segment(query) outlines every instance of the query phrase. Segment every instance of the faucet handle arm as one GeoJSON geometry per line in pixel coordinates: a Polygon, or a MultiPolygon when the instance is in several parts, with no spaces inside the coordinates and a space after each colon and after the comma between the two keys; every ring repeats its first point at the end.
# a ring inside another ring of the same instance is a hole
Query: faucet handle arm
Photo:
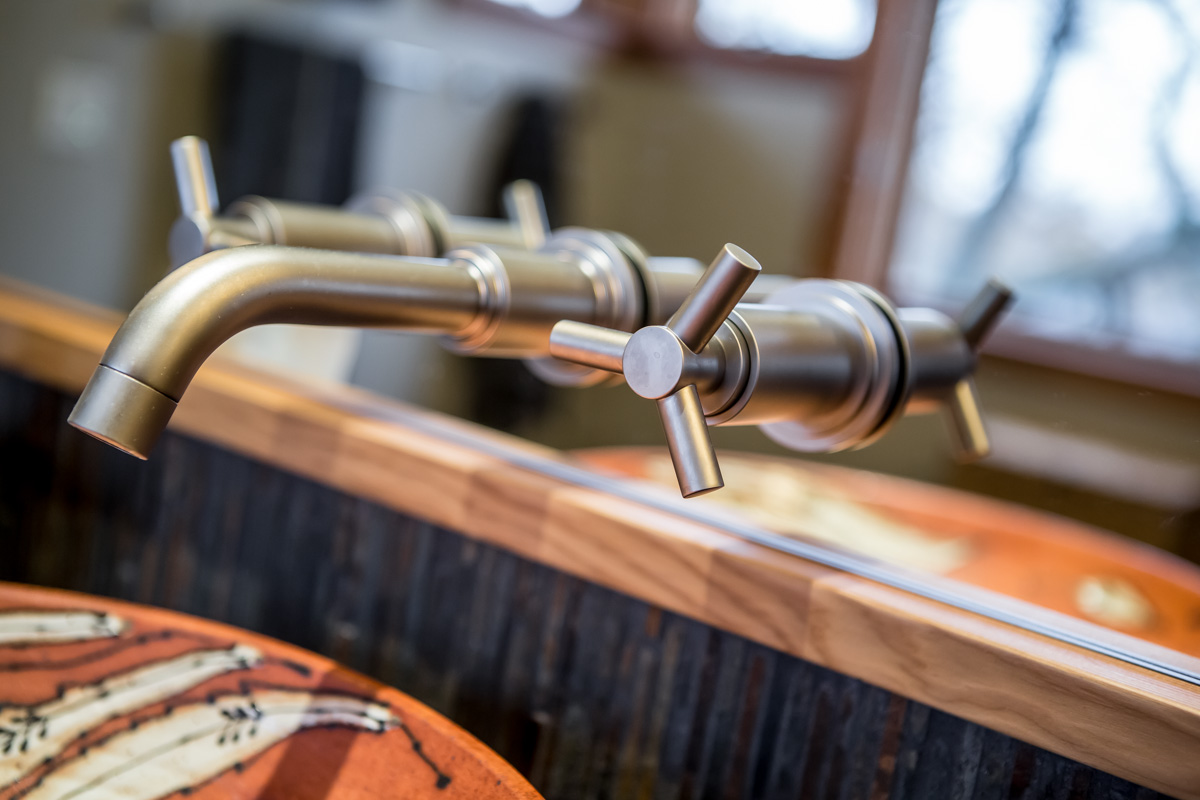
{"type": "Polygon", "coordinates": [[[688,349],[695,353],[703,349],[761,272],[760,263],[743,249],[733,244],[726,244],[667,323],[667,327],[673,331],[688,349]]]}
{"type": "Polygon", "coordinates": [[[204,139],[194,136],[187,136],[173,141],[170,146],[176,184],[183,216],[211,217],[216,214],[219,205],[216,184],[208,144],[204,139]]]}
{"type": "Polygon", "coordinates": [[[946,410],[955,451],[960,460],[966,462],[978,460],[988,455],[991,448],[974,381],[970,378],[964,378],[955,385],[952,394],[946,399],[946,410]]]}
{"type": "Polygon", "coordinates": [[[631,389],[641,397],[656,400],[681,492],[687,498],[723,487],[723,481],[710,437],[697,383],[703,379],[706,368],[701,353],[762,269],[756,260],[742,249],[727,243],[666,326],[650,326],[631,334],[572,321],[559,321],[551,332],[550,351],[555,357],[596,368],[622,373],[631,389]]]}
{"type": "MultiPolygon", "coordinates": [[[[963,461],[974,461],[989,455],[991,448],[974,380],[968,376],[958,381],[946,401],[946,411],[956,454],[963,461]]],[[[977,352],[1013,301],[1014,294],[1007,286],[992,278],[968,304],[960,314],[956,322],[964,341],[973,354],[977,352]]]]}
{"type": "Polygon", "coordinates": [[[993,277],[968,304],[960,314],[956,322],[966,343],[973,352],[978,352],[982,344],[1013,301],[1013,291],[993,277]]]}
{"type": "Polygon", "coordinates": [[[687,384],[666,397],[656,400],[673,465],[683,497],[693,497],[721,488],[724,484],[717,457],[708,432],[708,427],[696,384],[687,384]]]}
{"type": "Polygon", "coordinates": [[[625,348],[633,334],[622,331],[570,320],[562,320],[554,325],[551,333],[550,350],[555,357],[578,364],[619,374],[623,372],[622,360],[625,348]]]}
{"type": "Polygon", "coordinates": [[[509,184],[504,188],[503,199],[507,215],[511,221],[515,223],[519,231],[524,245],[527,249],[536,250],[544,244],[550,231],[549,223],[542,193],[538,185],[530,180],[520,179],[509,184]]]}

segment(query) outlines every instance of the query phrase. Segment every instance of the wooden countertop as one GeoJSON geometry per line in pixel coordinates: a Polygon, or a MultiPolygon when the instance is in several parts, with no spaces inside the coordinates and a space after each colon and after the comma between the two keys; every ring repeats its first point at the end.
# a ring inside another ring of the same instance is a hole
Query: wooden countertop
{"type": "MultiPolygon", "coordinates": [[[[350,387],[304,383],[213,360],[201,370],[175,416],[172,429],[507,549],[520,555],[809,660],[1181,799],[1200,797],[1200,687],[914,595],[755,545],[727,532],[579,484],[553,472],[569,459],[555,451],[437,414],[414,409],[350,387]]],[[[0,282],[0,366],[66,392],[80,392],[119,322],[121,316],[10,282],[0,282]]],[[[1171,654],[1172,663],[1200,672],[1200,661],[1171,654]]]]}

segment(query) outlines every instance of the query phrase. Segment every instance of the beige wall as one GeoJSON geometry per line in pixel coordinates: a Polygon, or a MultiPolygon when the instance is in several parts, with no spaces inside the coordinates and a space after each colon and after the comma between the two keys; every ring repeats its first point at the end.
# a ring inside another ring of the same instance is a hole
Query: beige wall
{"type": "Polygon", "coordinates": [[[130,307],[165,266],[165,231],[175,211],[161,141],[202,124],[197,67],[204,57],[203,47],[185,37],[156,35],[124,14],[128,4],[90,0],[0,1],[0,218],[1,272],[106,305],[130,307]]]}

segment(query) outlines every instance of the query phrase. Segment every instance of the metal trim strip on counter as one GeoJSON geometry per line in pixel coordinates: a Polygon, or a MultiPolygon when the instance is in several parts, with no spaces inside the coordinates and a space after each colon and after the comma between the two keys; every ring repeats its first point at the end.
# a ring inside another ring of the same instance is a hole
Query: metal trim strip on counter
{"type": "Polygon", "coordinates": [[[913,574],[889,565],[795,539],[740,521],[713,505],[700,505],[643,488],[630,480],[598,474],[585,468],[534,456],[517,456],[493,442],[426,424],[420,416],[391,411],[388,415],[421,432],[482,451],[501,460],[571,484],[605,492],[710,527],[715,527],[755,544],[866,579],[1005,624],[1200,687],[1200,669],[1167,663],[1132,651],[1154,648],[1190,661],[1196,660],[1122,633],[1109,630],[1027,602],[963,583],[950,587],[937,584],[944,580],[933,576],[913,574]],[[1093,628],[1114,641],[1106,642],[1096,637],[1093,628]],[[1055,624],[1037,618],[1052,617],[1055,624]]]}

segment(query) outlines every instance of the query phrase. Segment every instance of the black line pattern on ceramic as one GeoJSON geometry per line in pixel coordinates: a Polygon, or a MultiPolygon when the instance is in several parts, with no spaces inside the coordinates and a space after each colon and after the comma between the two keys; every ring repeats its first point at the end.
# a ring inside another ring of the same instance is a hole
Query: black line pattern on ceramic
{"type": "Polygon", "coordinates": [[[6,609],[0,612],[0,647],[13,647],[77,642],[117,637],[128,627],[126,621],[117,616],[101,612],[87,611],[31,609],[6,609]]]}
{"type": "Polygon", "coordinates": [[[142,665],[128,671],[105,677],[93,683],[61,689],[57,697],[40,703],[24,706],[11,705],[0,708],[0,788],[9,785],[21,779],[39,765],[55,758],[80,735],[105,722],[128,714],[181,693],[219,675],[234,671],[250,669],[262,662],[262,654],[246,645],[235,645],[226,649],[196,651],[142,665]]]}
{"type": "Polygon", "coordinates": [[[175,706],[170,713],[143,720],[67,759],[19,796],[31,800],[71,800],[85,797],[89,800],[152,800],[181,791],[189,791],[245,763],[298,732],[312,727],[349,727],[381,734],[400,723],[385,704],[347,695],[315,693],[299,690],[256,690],[247,695],[233,695],[175,706]]]}

